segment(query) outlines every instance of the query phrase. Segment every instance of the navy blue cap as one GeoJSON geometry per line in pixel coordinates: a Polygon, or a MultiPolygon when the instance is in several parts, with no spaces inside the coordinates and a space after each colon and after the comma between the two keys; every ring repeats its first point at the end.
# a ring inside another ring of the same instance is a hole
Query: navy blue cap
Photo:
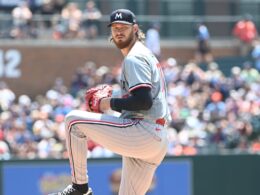
{"type": "Polygon", "coordinates": [[[136,18],[134,14],[134,13],[127,9],[120,9],[113,11],[110,16],[110,24],[108,25],[109,27],[113,24],[115,23],[132,24],[136,24],[136,18]]]}

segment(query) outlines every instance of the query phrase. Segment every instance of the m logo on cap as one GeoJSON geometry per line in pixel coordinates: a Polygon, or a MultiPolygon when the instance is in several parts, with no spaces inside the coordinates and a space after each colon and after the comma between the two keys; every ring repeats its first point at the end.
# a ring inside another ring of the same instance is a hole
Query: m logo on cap
{"type": "Polygon", "coordinates": [[[136,21],[135,16],[130,10],[124,9],[120,9],[113,11],[110,16],[110,24],[108,24],[108,27],[112,27],[110,26],[114,23],[121,23],[131,25],[136,24],[136,21]]]}
{"type": "Polygon", "coordinates": [[[121,20],[122,18],[122,13],[116,13],[115,18],[116,19],[120,18],[121,20]]]}

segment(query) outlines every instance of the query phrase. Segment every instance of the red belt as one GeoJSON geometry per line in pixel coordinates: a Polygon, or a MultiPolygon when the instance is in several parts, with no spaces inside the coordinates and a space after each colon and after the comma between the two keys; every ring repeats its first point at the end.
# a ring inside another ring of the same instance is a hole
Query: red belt
{"type": "MultiPolygon", "coordinates": [[[[157,119],[156,118],[155,123],[163,126],[166,124],[166,120],[163,118],[158,118],[160,119],[157,119]]],[[[143,120],[145,118],[132,118],[135,119],[143,120]]]]}
{"type": "Polygon", "coordinates": [[[155,121],[157,125],[158,124],[164,126],[166,122],[164,118],[160,118],[155,121]]]}

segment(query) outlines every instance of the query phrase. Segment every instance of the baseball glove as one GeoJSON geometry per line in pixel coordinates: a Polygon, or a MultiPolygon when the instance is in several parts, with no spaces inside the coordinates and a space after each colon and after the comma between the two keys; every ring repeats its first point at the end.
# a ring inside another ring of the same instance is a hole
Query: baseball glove
{"type": "Polygon", "coordinates": [[[86,110],[90,112],[102,113],[102,111],[100,109],[100,103],[101,99],[108,97],[111,97],[112,93],[112,87],[109,85],[106,84],[102,85],[88,89],[86,92],[85,96],[86,106],[86,110]]]}

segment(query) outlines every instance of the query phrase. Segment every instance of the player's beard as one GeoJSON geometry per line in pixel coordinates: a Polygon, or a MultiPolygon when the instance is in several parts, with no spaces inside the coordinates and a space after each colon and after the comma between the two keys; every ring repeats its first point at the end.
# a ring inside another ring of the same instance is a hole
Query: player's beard
{"type": "Polygon", "coordinates": [[[135,34],[131,33],[128,38],[124,41],[121,40],[117,41],[114,39],[113,40],[115,44],[119,49],[123,49],[129,47],[133,41],[134,37],[134,35],[135,34]]]}

